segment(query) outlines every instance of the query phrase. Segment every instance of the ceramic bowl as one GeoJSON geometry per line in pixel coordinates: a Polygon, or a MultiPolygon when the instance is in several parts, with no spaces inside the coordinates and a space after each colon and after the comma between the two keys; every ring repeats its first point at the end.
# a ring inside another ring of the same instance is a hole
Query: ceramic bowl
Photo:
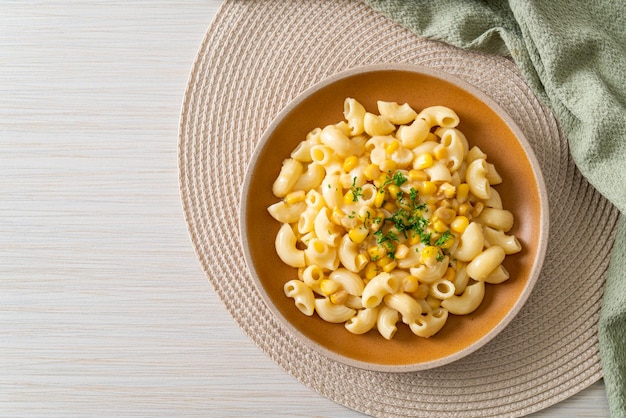
{"type": "Polygon", "coordinates": [[[472,85],[438,70],[407,64],[381,64],[352,69],[331,77],[306,90],[281,111],[263,134],[249,164],[243,188],[240,210],[241,237],[246,261],[258,291],[271,312],[301,342],[333,360],[355,367],[384,372],[403,372],[423,370],[448,364],[476,351],[502,331],[521,310],[538,279],[544,258],[548,234],[548,203],[540,169],[531,147],[522,132],[500,106],[472,85]],[[280,226],[268,213],[267,207],[278,200],[272,193],[272,185],[280,170],[282,162],[313,128],[324,126],[342,121],[345,97],[353,97],[375,114],[377,100],[409,104],[416,110],[435,105],[447,106],[455,110],[461,121],[458,127],[466,136],[471,145],[479,146],[488,156],[488,161],[494,163],[503,179],[503,183],[497,187],[505,207],[515,215],[515,225],[511,231],[521,242],[523,251],[506,257],[504,265],[511,275],[510,279],[498,285],[486,285],[485,297],[479,308],[469,315],[450,315],[443,329],[430,338],[417,337],[402,323],[393,339],[387,341],[375,329],[363,335],[350,334],[342,324],[327,323],[315,314],[309,317],[301,313],[284,293],[283,287],[286,282],[297,277],[297,270],[282,263],[275,250],[274,239],[280,226]]]}

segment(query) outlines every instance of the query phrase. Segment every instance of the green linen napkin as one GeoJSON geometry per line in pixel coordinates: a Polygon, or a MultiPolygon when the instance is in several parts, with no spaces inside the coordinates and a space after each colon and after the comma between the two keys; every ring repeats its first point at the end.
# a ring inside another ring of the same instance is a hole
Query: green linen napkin
{"type": "Polygon", "coordinates": [[[619,209],[621,213],[603,298],[599,326],[600,355],[612,416],[626,418],[626,2],[622,0],[595,0],[587,1],[495,0],[483,1],[461,0],[363,0],[370,6],[420,36],[443,41],[458,47],[511,56],[538,97],[551,108],[566,134],[573,159],[586,179],[619,209]]]}

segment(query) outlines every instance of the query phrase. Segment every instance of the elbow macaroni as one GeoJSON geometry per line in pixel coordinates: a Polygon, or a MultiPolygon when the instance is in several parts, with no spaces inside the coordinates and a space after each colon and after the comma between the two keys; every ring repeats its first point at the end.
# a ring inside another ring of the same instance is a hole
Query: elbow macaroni
{"type": "Polygon", "coordinates": [[[378,114],[369,113],[354,97],[344,100],[344,121],[313,129],[284,161],[271,190],[279,200],[268,207],[269,214],[281,224],[275,240],[276,253],[285,264],[298,269],[298,276],[284,284],[284,292],[304,315],[316,314],[329,323],[344,323],[346,330],[354,334],[363,334],[375,329],[386,339],[392,339],[403,322],[417,336],[429,338],[443,328],[449,315],[468,315],[482,303],[486,284],[496,285],[510,278],[503,264],[506,256],[522,251],[521,243],[510,231],[514,224],[513,214],[502,207],[502,200],[494,187],[504,180],[482,150],[469,146],[468,140],[459,128],[460,117],[446,106],[433,106],[417,111],[408,104],[377,101],[378,114]]]}

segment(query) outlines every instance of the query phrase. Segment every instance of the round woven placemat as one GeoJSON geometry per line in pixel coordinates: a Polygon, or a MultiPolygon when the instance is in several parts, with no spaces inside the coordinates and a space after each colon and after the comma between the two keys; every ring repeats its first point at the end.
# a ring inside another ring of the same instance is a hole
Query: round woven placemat
{"type": "Polygon", "coordinates": [[[457,417],[520,416],[543,409],[580,391],[601,377],[596,331],[605,274],[613,241],[618,212],[581,177],[569,155],[566,139],[549,111],[533,95],[515,65],[505,58],[460,50],[440,43],[421,39],[357,1],[316,1],[301,3],[288,0],[226,1],[206,34],[193,67],[183,105],[180,125],[179,154],[181,198],[191,239],[205,273],[231,315],[253,341],[279,365],[310,388],[347,407],[375,416],[457,417]],[[421,372],[393,374],[368,371],[338,364],[301,344],[271,315],[253,284],[239,244],[238,201],[246,166],[259,138],[274,116],[298,93],[330,75],[357,65],[388,62],[414,63],[437,68],[470,82],[497,101],[525,132],[541,164],[548,189],[551,221],[549,244],[544,268],[534,291],[520,314],[497,338],[472,355],[447,366],[421,372]]]}

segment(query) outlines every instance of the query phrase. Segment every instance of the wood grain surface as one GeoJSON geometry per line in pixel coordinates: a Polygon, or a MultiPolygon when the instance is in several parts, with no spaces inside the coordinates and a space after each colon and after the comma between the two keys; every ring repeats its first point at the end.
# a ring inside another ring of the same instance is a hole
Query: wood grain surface
{"type": "MultiPolygon", "coordinates": [[[[362,416],[315,393],[283,371],[249,340],[233,321],[203,275],[188,236],[179,198],[177,158],[177,136],[181,104],[189,72],[202,38],[221,4],[221,0],[147,1],[42,1],[2,0],[0,10],[0,416],[190,416],[355,417],[362,416]]],[[[533,415],[537,417],[608,417],[608,408],[602,381],[569,399],[533,415]]]]}

